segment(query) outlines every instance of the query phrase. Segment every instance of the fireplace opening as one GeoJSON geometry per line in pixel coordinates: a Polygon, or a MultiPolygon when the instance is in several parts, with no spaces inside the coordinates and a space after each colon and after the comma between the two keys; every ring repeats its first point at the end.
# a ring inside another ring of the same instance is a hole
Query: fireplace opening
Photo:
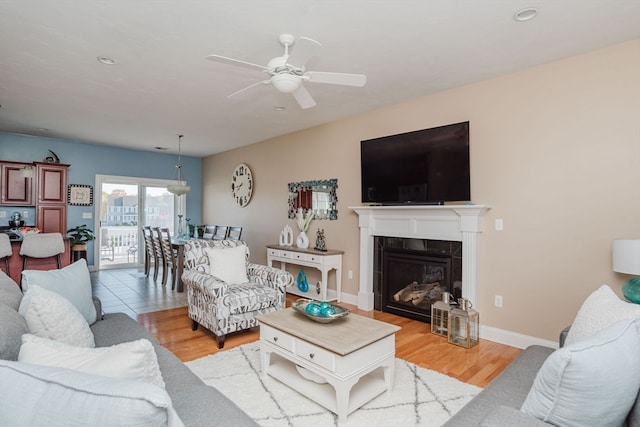
{"type": "Polygon", "coordinates": [[[384,311],[423,321],[430,322],[431,304],[442,299],[442,292],[451,292],[451,257],[447,255],[427,255],[423,253],[412,251],[387,250],[383,256],[383,264],[384,278],[383,283],[384,293],[383,297],[384,311]]]}
{"type": "Polygon", "coordinates": [[[376,237],[378,253],[375,258],[374,293],[375,309],[428,323],[431,321],[431,305],[437,301],[442,300],[442,292],[449,292],[456,298],[461,297],[462,264],[461,243],[457,242],[399,238],[376,237]]]}

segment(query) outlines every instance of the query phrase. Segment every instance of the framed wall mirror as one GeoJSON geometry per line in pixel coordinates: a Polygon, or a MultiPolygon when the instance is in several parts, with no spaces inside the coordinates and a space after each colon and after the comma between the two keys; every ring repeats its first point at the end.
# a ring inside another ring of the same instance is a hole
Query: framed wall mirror
{"type": "Polygon", "coordinates": [[[298,208],[302,208],[305,216],[310,209],[314,212],[314,219],[322,219],[337,220],[337,208],[336,210],[337,199],[336,190],[338,186],[337,179],[331,179],[327,180],[322,180],[288,183],[288,190],[289,200],[288,219],[294,219],[298,208]]]}

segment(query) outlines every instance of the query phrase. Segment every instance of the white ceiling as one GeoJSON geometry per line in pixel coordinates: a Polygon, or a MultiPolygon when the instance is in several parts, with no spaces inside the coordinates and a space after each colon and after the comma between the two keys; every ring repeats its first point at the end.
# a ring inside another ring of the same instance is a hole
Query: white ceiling
{"type": "Polygon", "coordinates": [[[182,150],[185,155],[205,156],[367,111],[640,37],[640,0],[172,0],[0,0],[0,131],[52,137],[147,150],[158,146],[177,151],[177,133],[183,133],[182,150]],[[263,84],[228,100],[227,95],[265,78],[260,72],[205,60],[206,56],[214,53],[262,65],[283,52],[277,36],[282,33],[308,37],[323,43],[319,55],[307,62],[308,70],[367,74],[367,86],[359,88],[314,84],[305,84],[319,105],[303,111],[290,95],[278,93],[273,87],[263,84]],[[539,11],[536,18],[527,22],[515,22],[514,12],[533,5],[539,11]],[[97,62],[98,55],[114,58],[118,64],[109,66],[97,62]],[[274,111],[274,106],[285,106],[285,111],[274,111]]]}

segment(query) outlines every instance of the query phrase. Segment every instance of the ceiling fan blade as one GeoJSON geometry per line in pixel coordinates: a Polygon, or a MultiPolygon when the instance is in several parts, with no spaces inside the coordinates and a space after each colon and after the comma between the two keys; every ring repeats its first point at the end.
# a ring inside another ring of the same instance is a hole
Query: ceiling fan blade
{"type": "Polygon", "coordinates": [[[316,55],[321,45],[320,43],[312,39],[304,37],[299,37],[296,41],[292,48],[292,51],[286,62],[290,65],[301,69],[312,57],[316,55]]]}
{"type": "Polygon", "coordinates": [[[296,90],[292,92],[292,94],[302,109],[306,109],[314,107],[317,104],[313,98],[306,88],[301,84],[296,90]]]}
{"type": "Polygon", "coordinates": [[[342,85],[348,86],[363,87],[366,82],[366,76],[358,74],[335,73],[327,72],[315,72],[309,71],[304,74],[309,82],[314,83],[320,83],[342,85]]]}
{"type": "Polygon", "coordinates": [[[239,60],[222,56],[220,55],[213,54],[206,56],[206,59],[216,62],[224,63],[226,64],[244,67],[244,68],[248,68],[260,71],[266,71],[267,67],[239,60]]]}
{"type": "Polygon", "coordinates": [[[254,87],[263,84],[270,84],[270,80],[264,80],[255,83],[249,86],[235,92],[227,96],[227,98],[230,98],[237,95],[254,87]]]}

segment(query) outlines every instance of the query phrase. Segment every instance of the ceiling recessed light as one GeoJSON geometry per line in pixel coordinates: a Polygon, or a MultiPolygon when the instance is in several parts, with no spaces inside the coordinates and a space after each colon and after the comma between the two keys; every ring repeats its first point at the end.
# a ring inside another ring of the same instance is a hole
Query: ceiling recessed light
{"type": "Polygon", "coordinates": [[[286,108],[282,106],[275,106],[272,108],[276,111],[284,111],[286,108]]]}
{"type": "Polygon", "coordinates": [[[118,62],[117,61],[109,57],[102,56],[98,56],[97,59],[100,62],[106,65],[114,65],[118,62]]]}
{"type": "Polygon", "coordinates": [[[537,9],[533,8],[525,8],[515,13],[513,17],[515,21],[521,22],[528,21],[536,17],[537,13],[537,9]]]}

